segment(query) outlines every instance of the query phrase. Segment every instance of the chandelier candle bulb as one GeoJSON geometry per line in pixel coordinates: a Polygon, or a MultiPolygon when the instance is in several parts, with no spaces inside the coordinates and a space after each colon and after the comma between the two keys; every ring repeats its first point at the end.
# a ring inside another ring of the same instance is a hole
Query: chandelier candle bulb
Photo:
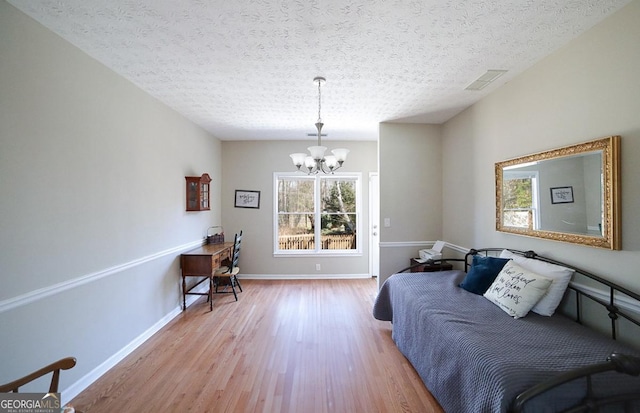
{"type": "Polygon", "coordinates": [[[331,170],[335,169],[335,168],[338,163],[338,162],[335,156],[331,155],[329,155],[325,157],[325,165],[331,170]]]}
{"type": "Polygon", "coordinates": [[[349,150],[344,148],[336,148],[338,149],[334,149],[331,151],[336,158],[338,163],[341,165],[346,159],[349,152],[349,150]]]}
{"type": "Polygon", "coordinates": [[[315,161],[319,161],[323,160],[325,151],[327,150],[327,147],[321,146],[311,146],[307,148],[310,152],[311,156],[315,161]]]}
{"type": "Polygon", "coordinates": [[[305,163],[305,167],[311,170],[316,164],[316,162],[312,156],[307,156],[306,155],[304,165],[305,163]]]}
{"type": "Polygon", "coordinates": [[[307,154],[303,153],[295,153],[290,155],[295,166],[299,169],[304,164],[307,154]]]}

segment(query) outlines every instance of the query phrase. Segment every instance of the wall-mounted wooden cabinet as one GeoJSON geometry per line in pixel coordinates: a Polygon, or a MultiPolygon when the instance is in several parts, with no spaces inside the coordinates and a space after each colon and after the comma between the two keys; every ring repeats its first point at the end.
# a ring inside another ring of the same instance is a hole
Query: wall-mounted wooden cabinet
{"type": "Polygon", "coordinates": [[[210,186],[211,178],[206,172],[202,176],[196,177],[185,177],[186,181],[186,211],[197,211],[210,210],[210,186]]]}

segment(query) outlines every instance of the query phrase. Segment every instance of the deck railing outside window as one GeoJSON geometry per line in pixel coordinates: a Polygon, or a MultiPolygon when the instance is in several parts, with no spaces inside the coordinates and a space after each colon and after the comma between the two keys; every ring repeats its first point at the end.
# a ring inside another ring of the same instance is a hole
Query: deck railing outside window
{"type": "MultiPolygon", "coordinates": [[[[284,250],[311,250],[315,249],[314,234],[305,234],[303,235],[284,235],[279,237],[279,249],[284,250]]],[[[354,234],[346,234],[342,235],[321,235],[322,250],[342,250],[355,248],[355,242],[356,238],[354,234]]]]}

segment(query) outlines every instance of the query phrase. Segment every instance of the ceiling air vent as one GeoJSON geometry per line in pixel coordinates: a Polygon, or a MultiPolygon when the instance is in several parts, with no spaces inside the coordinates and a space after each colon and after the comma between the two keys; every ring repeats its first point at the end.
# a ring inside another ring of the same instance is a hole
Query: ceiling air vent
{"type": "Polygon", "coordinates": [[[476,91],[482,89],[502,75],[508,71],[506,70],[489,70],[468,86],[464,89],[469,90],[476,91]]]}

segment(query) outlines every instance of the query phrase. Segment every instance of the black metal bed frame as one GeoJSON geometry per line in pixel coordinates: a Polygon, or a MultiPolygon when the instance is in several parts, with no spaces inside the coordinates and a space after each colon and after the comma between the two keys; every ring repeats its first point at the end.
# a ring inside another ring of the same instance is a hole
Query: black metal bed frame
{"type": "MultiPolygon", "coordinates": [[[[595,412],[603,406],[614,404],[621,404],[625,412],[631,412],[630,401],[640,401],[640,391],[603,398],[595,397],[592,386],[592,375],[608,371],[616,371],[620,373],[636,376],[640,376],[640,358],[635,356],[616,353],[612,353],[607,359],[600,363],[569,371],[532,387],[521,393],[516,398],[511,412],[518,413],[523,411],[528,401],[560,385],[577,379],[585,378],[587,386],[587,395],[581,403],[565,411],[566,413],[595,412]]],[[[618,303],[620,293],[629,298],[640,305],[640,295],[592,273],[568,264],[538,255],[533,251],[523,251],[505,248],[484,248],[482,249],[472,249],[462,258],[446,258],[428,261],[434,264],[459,261],[464,263],[464,271],[468,272],[471,257],[480,254],[485,256],[496,255],[505,249],[517,255],[573,269],[575,273],[595,281],[606,288],[609,297],[606,301],[599,298],[575,285],[570,284],[567,288],[573,291],[576,305],[575,315],[563,313],[582,325],[582,299],[586,298],[606,308],[611,322],[611,339],[618,340],[617,327],[617,319],[622,318],[640,327],[640,315],[634,316],[622,310],[618,303]]],[[[421,263],[406,268],[399,272],[404,272],[425,264],[421,263]]]]}

